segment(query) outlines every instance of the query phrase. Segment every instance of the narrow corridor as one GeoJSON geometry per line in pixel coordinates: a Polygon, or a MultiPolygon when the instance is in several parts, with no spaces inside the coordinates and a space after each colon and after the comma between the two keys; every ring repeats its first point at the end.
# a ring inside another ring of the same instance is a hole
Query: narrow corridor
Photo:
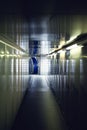
{"type": "Polygon", "coordinates": [[[34,75],[32,76],[30,76],[28,89],[24,98],[24,99],[20,108],[14,124],[12,130],[67,130],[67,127],[63,118],[60,112],[60,110],[58,106],[50,89],[48,85],[48,77],[43,75],[44,76],[34,75]]]}
{"type": "MultiPolygon", "coordinates": [[[[69,130],[87,130],[87,14],[69,14],[65,13],[63,14],[56,12],[52,13],[55,7],[53,6],[51,13],[43,14],[43,10],[42,13],[34,13],[29,15],[19,14],[10,14],[0,15],[0,130],[69,130]]],[[[50,9],[49,4],[45,4],[44,12],[45,11],[50,9]]],[[[35,3],[36,11],[38,4],[35,3]]],[[[31,8],[34,3],[32,2],[32,5],[29,4],[31,8]]],[[[24,6],[25,11],[26,10],[26,6],[24,6]]],[[[28,9],[32,10],[30,9],[28,5],[28,9]]],[[[54,1],[53,0],[52,6],[54,1]]]]}

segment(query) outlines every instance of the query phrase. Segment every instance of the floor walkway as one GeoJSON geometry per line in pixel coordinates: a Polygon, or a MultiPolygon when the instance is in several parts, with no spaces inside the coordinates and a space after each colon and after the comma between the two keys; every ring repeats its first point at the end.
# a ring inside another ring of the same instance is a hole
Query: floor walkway
{"type": "Polygon", "coordinates": [[[18,114],[12,130],[67,130],[66,126],[59,109],[58,105],[57,105],[53,95],[49,87],[48,86],[47,81],[47,77],[43,76],[36,76],[34,75],[30,77],[30,84],[28,90],[24,99],[21,107],[18,114]]]}

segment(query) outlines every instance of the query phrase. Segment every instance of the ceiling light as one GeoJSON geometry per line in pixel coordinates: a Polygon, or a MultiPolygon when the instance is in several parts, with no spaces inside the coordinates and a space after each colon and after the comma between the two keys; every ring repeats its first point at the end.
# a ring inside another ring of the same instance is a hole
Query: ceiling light
{"type": "Polygon", "coordinates": [[[76,44],[72,45],[66,48],[66,50],[68,50],[78,47],[78,46],[79,45],[76,44]]]}
{"type": "Polygon", "coordinates": [[[63,50],[60,50],[56,53],[60,53],[64,51],[63,50]]]}

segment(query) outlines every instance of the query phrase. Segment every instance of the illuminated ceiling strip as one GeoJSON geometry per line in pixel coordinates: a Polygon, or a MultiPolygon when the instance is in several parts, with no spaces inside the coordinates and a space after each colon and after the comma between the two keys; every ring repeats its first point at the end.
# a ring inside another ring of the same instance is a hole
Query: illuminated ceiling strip
{"type": "Polygon", "coordinates": [[[62,46],[61,48],[58,48],[48,54],[49,55],[56,53],[61,50],[62,50],[62,46]]]}
{"type": "Polygon", "coordinates": [[[53,54],[57,52],[60,52],[60,50],[65,50],[63,49],[69,50],[75,47],[83,47],[83,45],[87,44],[87,33],[83,34],[78,35],[75,39],[72,39],[72,41],[66,42],[66,44],[62,46],[60,47],[62,48],[58,48],[52,51],[47,55],[49,55],[53,54]]]}
{"type": "Polygon", "coordinates": [[[0,42],[16,50],[18,50],[26,53],[26,51],[19,47],[18,48],[11,45],[1,40],[0,41],[0,42]]]}
{"type": "Polygon", "coordinates": [[[75,44],[68,46],[67,47],[63,46],[60,48],[56,49],[48,54],[49,55],[56,53],[59,53],[66,49],[66,50],[70,50],[77,47],[83,47],[83,46],[75,44]]]}
{"type": "Polygon", "coordinates": [[[67,47],[66,50],[70,50],[79,46],[77,44],[73,44],[73,45],[67,47]]]}

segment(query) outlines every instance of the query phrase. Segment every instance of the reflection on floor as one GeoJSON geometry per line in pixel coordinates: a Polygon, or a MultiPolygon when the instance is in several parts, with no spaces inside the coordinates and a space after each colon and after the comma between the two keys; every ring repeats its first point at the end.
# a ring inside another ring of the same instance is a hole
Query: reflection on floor
{"type": "Polygon", "coordinates": [[[21,102],[23,98],[26,91],[27,85],[29,80],[29,76],[27,75],[8,75],[8,74],[6,75],[2,74],[4,75],[0,75],[0,130],[11,130],[12,125],[14,121],[14,119],[17,113],[21,102]]]}
{"type": "Polygon", "coordinates": [[[16,119],[12,130],[67,130],[67,128],[63,118],[60,112],[58,105],[57,105],[53,95],[49,87],[48,86],[47,81],[48,81],[46,76],[39,76],[34,75],[30,77],[29,85],[28,90],[22,104],[16,119]]]}

